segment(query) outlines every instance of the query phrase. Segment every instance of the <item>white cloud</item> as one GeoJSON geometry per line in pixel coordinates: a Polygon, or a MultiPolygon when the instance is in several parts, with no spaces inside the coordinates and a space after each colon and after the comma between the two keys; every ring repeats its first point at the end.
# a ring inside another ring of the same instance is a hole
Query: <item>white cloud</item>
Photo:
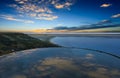
{"type": "Polygon", "coordinates": [[[103,4],[99,7],[103,7],[104,8],[112,6],[112,4],[103,4]]]}
{"type": "Polygon", "coordinates": [[[52,14],[44,13],[39,14],[33,13],[34,14],[30,14],[30,16],[36,18],[34,19],[43,20],[54,20],[58,18],[58,16],[52,14]]]}
{"type": "Polygon", "coordinates": [[[39,4],[39,2],[35,2],[31,0],[28,1],[28,0],[16,0],[16,2],[17,4],[12,4],[9,6],[15,8],[19,13],[27,14],[27,13],[45,13],[46,12],[46,13],[52,13],[52,11],[47,7],[45,5],[39,4]],[[22,4],[21,3],[22,3],[22,4]],[[19,5],[18,5],[19,4],[19,5]],[[40,6],[41,5],[41,6],[40,6]]]}
{"type": "MultiPolygon", "coordinates": [[[[20,14],[21,15],[28,16],[29,18],[29,16],[35,19],[37,18],[38,20],[38,18],[42,20],[53,20],[59,17],[52,14],[53,12],[46,6],[45,5],[45,0],[38,1],[38,0],[36,1],[38,2],[33,3],[35,2],[31,0],[14,0],[19,4],[21,5],[13,4],[9,6],[12,7],[16,9],[20,14]]],[[[47,0],[50,1],[52,0],[47,0]]]]}
{"type": "Polygon", "coordinates": [[[67,3],[66,1],[65,6],[69,6],[68,7],[72,5],[72,3],[68,2],[67,3]]]}
{"type": "Polygon", "coordinates": [[[56,7],[54,8],[60,9],[64,8],[68,8],[73,4],[69,2],[67,2],[63,4],[57,4],[53,5],[56,7]]]}
{"type": "Polygon", "coordinates": [[[34,23],[34,21],[28,20],[19,19],[15,18],[12,16],[5,15],[1,15],[1,18],[12,21],[14,21],[26,23],[34,23]]]}
{"type": "Polygon", "coordinates": [[[120,18],[120,14],[115,14],[117,15],[113,15],[112,18],[120,18]]]}
{"type": "Polygon", "coordinates": [[[103,20],[100,22],[105,23],[106,23],[110,21],[111,20],[103,20]]]}
{"type": "Polygon", "coordinates": [[[33,13],[35,14],[30,14],[30,16],[36,18],[34,19],[43,20],[54,20],[58,18],[58,16],[52,14],[44,13],[39,14],[33,13]]]}
{"type": "Polygon", "coordinates": [[[38,17],[52,17],[52,15],[50,14],[41,13],[43,14],[38,14],[38,17]]]}
{"type": "Polygon", "coordinates": [[[58,9],[65,9],[70,10],[70,6],[74,5],[73,4],[72,2],[75,0],[67,0],[63,1],[59,0],[14,0],[16,3],[9,5],[11,7],[17,10],[15,11],[19,13],[17,14],[23,17],[29,17],[34,19],[38,18],[36,19],[45,20],[53,20],[58,18],[58,16],[53,14],[55,13],[51,10],[53,9],[50,9],[52,7],[58,9]],[[49,7],[50,5],[50,8],[49,7]]]}
{"type": "Polygon", "coordinates": [[[36,19],[43,20],[54,20],[58,18],[58,16],[54,16],[54,15],[42,13],[43,14],[38,14],[38,17],[37,15],[36,19]]]}
{"type": "Polygon", "coordinates": [[[53,17],[40,17],[35,19],[46,20],[53,20],[59,17],[55,16],[53,17]]]}
{"type": "Polygon", "coordinates": [[[25,2],[29,1],[27,0],[14,0],[20,4],[25,4],[25,2]]]}
{"type": "Polygon", "coordinates": [[[35,13],[28,14],[32,17],[36,17],[38,15],[36,13],[35,13]]]}
{"type": "Polygon", "coordinates": [[[111,20],[107,19],[105,20],[103,20],[97,23],[96,25],[100,25],[111,24],[113,22],[111,20]]]}
{"type": "Polygon", "coordinates": [[[57,1],[56,0],[52,0],[51,3],[52,5],[53,3],[53,5],[57,3],[57,1]]]}
{"type": "Polygon", "coordinates": [[[55,8],[59,9],[64,8],[64,5],[62,4],[57,4],[56,3],[55,8]]]}

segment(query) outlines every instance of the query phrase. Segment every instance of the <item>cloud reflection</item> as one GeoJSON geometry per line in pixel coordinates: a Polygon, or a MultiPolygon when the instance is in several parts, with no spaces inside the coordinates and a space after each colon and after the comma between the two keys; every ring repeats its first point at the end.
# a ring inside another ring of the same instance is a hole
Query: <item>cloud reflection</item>
{"type": "MultiPolygon", "coordinates": [[[[27,50],[20,52],[12,54],[10,54],[5,57],[6,56],[1,57],[0,62],[0,77],[3,78],[119,78],[120,76],[120,69],[116,65],[117,63],[118,65],[120,64],[118,60],[113,67],[111,63],[111,65],[107,64],[107,62],[103,60],[102,62],[99,58],[107,56],[99,53],[93,52],[86,50],[80,50],[72,49],[72,55],[69,51],[71,50],[65,49],[61,53],[61,49],[55,49],[51,48],[53,49],[37,49],[27,50]],[[99,56],[99,57],[96,56],[100,55],[99,56]],[[19,56],[21,57],[18,57],[19,56]],[[2,60],[3,59],[5,60],[2,60]]],[[[108,57],[105,58],[109,58],[109,55],[108,57]]],[[[115,62],[117,61],[115,60],[114,60],[115,62]]]]}

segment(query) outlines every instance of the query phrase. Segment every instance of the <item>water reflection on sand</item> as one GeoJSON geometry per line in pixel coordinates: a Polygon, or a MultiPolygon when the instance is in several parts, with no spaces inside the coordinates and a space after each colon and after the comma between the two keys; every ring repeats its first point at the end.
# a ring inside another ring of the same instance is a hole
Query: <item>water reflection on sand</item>
{"type": "Polygon", "coordinates": [[[100,53],[98,52],[86,50],[80,49],[61,48],[45,48],[43,49],[38,49],[26,50],[21,52],[13,53],[3,56],[0,57],[0,78],[120,78],[120,59],[114,57],[109,55],[100,53]]]}

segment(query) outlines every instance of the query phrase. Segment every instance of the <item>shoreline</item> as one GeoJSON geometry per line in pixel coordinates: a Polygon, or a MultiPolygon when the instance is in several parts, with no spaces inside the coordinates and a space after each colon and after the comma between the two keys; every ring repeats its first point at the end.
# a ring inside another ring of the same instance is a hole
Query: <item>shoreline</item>
{"type": "Polygon", "coordinates": [[[46,47],[44,48],[51,47],[59,47],[61,46],[52,43],[48,41],[43,41],[36,38],[30,36],[26,34],[20,33],[0,33],[0,56],[14,52],[25,50],[37,48],[42,48],[46,47]]]}
{"type": "Polygon", "coordinates": [[[81,33],[82,34],[78,33],[80,34],[75,34],[71,33],[73,34],[70,33],[68,34],[27,34],[30,36],[44,41],[49,41],[53,38],[58,37],[98,37],[111,38],[120,38],[120,33],[103,33],[105,34],[101,33],[85,33],[87,34],[81,33]]]}

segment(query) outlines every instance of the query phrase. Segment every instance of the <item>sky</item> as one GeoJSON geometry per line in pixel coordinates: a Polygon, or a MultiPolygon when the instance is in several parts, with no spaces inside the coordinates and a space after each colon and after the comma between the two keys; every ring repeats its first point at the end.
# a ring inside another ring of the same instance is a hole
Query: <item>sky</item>
{"type": "Polygon", "coordinates": [[[107,30],[114,29],[120,30],[120,0],[0,0],[0,31],[15,31],[28,32],[26,31],[33,32],[57,32],[55,31],[63,32],[67,31],[67,32],[71,31],[90,30],[101,29],[101,32],[103,28],[107,28],[107,30]]]}

